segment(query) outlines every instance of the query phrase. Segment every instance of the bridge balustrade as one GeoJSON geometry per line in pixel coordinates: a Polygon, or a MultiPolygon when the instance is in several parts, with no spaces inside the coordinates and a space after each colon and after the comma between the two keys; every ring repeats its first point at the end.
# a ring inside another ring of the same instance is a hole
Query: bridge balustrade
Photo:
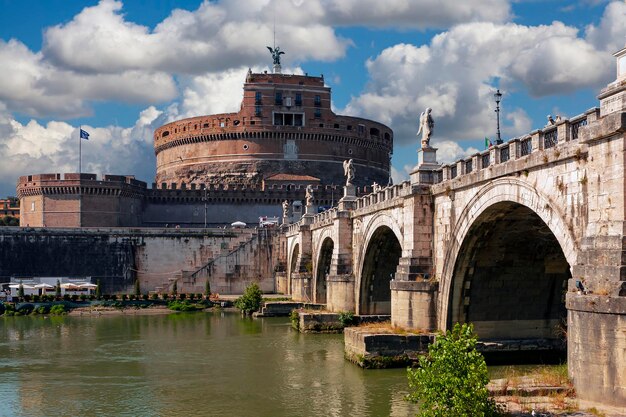
{"type": "Polygon", "coordinates": [[[490,153],[488,153],[483,155],[482,156],[482,167],[483,169],[488,167],[490,164],[490,153]]]}
{"type": "Polygon", "coordinates": [[[508,161],[510,158],[510,145],[508,144],[506,144],[506,146],[500,149],[500,162],[502,163],[508,161]]]}
{"type": "Polygon", "coordinates": [[[548,131],[544,131],[544,149],[552,148],[558,144],[558,132],[556,128],[553,129],[548,131]]]}

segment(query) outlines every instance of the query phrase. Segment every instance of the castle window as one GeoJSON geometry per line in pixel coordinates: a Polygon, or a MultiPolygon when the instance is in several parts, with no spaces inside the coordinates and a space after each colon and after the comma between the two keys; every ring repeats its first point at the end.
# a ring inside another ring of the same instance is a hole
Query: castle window
{"type": "Polygon", "coordinates": [[[255,109],[255,116],[257,117],[261,117],[262,115],[261,106],[256,106],[255,109]]]}
{"type": "Polygon", "coordinates": [[[255,92],[255,104],[258,105],[262,104],[262,93],[260,92],[255,92]]]}
{"type": "Polygon", "coordinates": [[[296,93],[295,100],[295,106],[302,106],[302,94],[300,93],[296,93]]]}
{"type": "Polygon", "coordinates": [[[35,211],[35,202],[31,202],[31,211],[35,211]]]}
{"type": "Polygon", "coordinates": [[[317,108],[316,108],[314,113],[314,117],[317,118],[321,118],[321,109],[317,108]]]}
{"type": "Polygon", "coordinates": [[[371,128],[370,131],[370,136],[375,137],[373,138],[378,138],[380,134],[380,133],[379,129],[375,128],[371,128]]]}
{"type": "Polygon", "coordinates": [[[222,128],[226,126],[224,125],[226,125],[224,121],[220,121],[220,127],[222,127],[222,128]]]}
{"type": "Polygon", "coordinates": [[[352,130],[352,126],[350,125],[348,125],[347,128],[348,131],[351,131],[352,130]]]}
{"type": "Polygon", "coordinates": [[[278,105],[282,105],[283,103],[283,101],[282,92],[276,92],[275,95],[275,104],[278,105]]]}
{"type": "Polygon", "coordinates": [[[168,131],[164,131],[162,135],[162,137],[166,137],[169,136],[170,132],[168,131]]]}
{"type": "Polygon", "coordinates": [[[321,96],[319,95],[315,95],[314,101],[314,105],[317,106],[321,106],[321,96]]]}
{"type": "Polygon", "coordinates": [[[386,141],[389,141],[390,139],[390,135],[389,133],[385,133],[385,134],[384,136],[386,141]]]}
{"type": "Polygon", "coordinates": [[[205,128],[209,128],[209,123],[204,123],[203,127],[205,128]]]}
{"type": "Polygon", "coordinates": [[[194,130],[197,130],[198,126],[196,123],[194,126],[194,130]]]}
{"type": "Polygon", "coordinates": [[[357,130],[359,135],[363,135],[365,132],[365,125],[361,124],[359,124],[357,128],[359,130],[357,130]]]}
{"type": "Polygon", "coordinates": [[[304,117],[303,113],[282,113],[275,112],[273,115],[273,124],[276,126],[283,126],[281,125],[290,126],[303,126],[304,117]]]}
{"type": "Polygon", "coordinates": [[[334,125],[334,129],[339,129],[340,127],[340,125],[336,123],[334,125]]]}
{"type": "Polygon", "coordinates": [[[292,106],[292,98],[290,97],[286,97],[285,100],[285,106],[290,107],[292,106]]]}

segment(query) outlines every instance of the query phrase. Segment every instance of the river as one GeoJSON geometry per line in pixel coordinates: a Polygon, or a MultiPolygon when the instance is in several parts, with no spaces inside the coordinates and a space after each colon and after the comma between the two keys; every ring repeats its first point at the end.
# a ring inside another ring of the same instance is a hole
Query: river
{"type": "Polygon", "coordinates": [[[168,315],[77,317],[0,317],[0,416],[230,416],[234,417],[361,416],[415,416],[417,407],[403,400],[407,392],[406,369],[363,370],[343,359],[343,335],[304,335],[292,330],[287,318],[244,319],[235,312],[212,312],[168,315]]]}

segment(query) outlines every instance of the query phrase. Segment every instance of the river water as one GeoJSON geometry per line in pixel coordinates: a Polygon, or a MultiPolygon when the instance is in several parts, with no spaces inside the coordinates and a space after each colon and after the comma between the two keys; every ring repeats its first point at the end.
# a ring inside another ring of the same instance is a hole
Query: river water
{"type": "Polygon", "coordinates": [[[165,315],[82,317],[0,317],[0,416],[261,416],[265,417],[330,416],[415,416],[417,407],[403,400],[407,392],[406,369],[363,370],[343,359],[343,335],[303,335],[291,329],[287,318],[244,319],[236,313],[215,312],[165,315]]]}

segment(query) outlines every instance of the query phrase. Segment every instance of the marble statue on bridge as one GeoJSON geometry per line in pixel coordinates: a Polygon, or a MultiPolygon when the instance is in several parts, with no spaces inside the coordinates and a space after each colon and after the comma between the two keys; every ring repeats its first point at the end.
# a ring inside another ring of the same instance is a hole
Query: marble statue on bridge
{"type": "Polygon", "coordinates": [[[313,194],[313,189],[312,185],[308,184],[306,188],[306,193],[305,197],[306,201],[306,206],[312,206],[314,197],[313,194]]]}
{"type": "Polygon", "coordinates": [[[353,165],[353,161],[354,160],[350,159],[343,162],[344,172],[345,177],[346,175],[346,186],[350,186],[353,185],[353,181],[355,176],[355,170],[353,165]]]}
{"type": "Polygon", "coordinates": [[[432,110],[431,108],[426,108],[426,110],[420,114],[419,124],[419,128],[417,133],[418,137],[421,132],[422,136],[421,142],[422,148],[430,148],[429,142],[434,128],[434,121],[430,114],[432,110]]]}

